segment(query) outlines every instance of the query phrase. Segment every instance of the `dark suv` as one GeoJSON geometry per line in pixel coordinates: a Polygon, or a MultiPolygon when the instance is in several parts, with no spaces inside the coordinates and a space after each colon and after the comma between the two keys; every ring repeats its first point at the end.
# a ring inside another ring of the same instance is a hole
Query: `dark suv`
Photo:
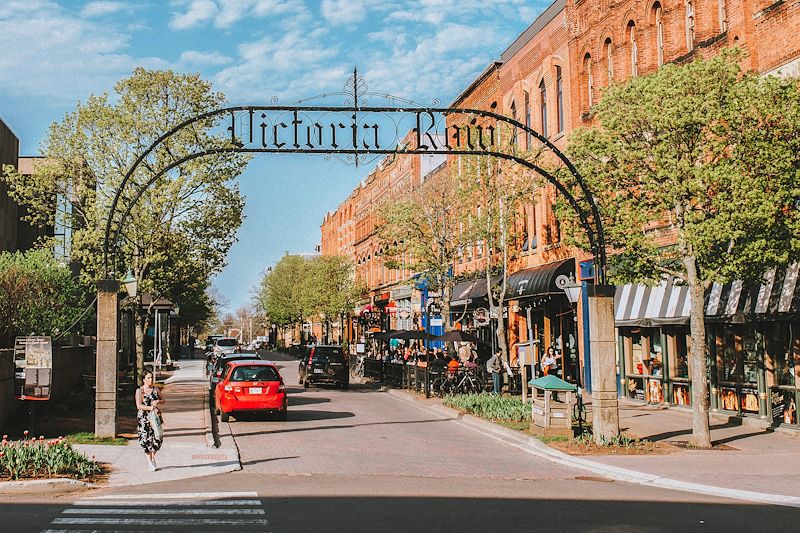
{"type": "Polygon", "coordinates": [[[349,366],[348,361],[341,346],[337,345],[325,345],[321,346],[311,346],[307,357],[301,360],[299,366],[300,382],[306,389],[312,384],[328,383],[336,385],[344,389],[349,388],[349,366]]]}

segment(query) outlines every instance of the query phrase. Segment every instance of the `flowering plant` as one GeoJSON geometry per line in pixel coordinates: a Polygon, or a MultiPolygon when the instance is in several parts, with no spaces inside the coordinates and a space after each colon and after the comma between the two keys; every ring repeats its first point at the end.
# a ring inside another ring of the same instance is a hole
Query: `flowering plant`
{"type": "Polygon", "coordinates": [[[101,469],[97,462],[72,448],[63,438],[45,440],[44,436],[37,437],[29,437],[29,431],[23,432],[23,438],[17,441],[9,440],[8,435],[3,435],[0,444],[0,479],[46,478],[61,476],[66,476],[81,479],[90,478],[100,473],[101,469]]]}

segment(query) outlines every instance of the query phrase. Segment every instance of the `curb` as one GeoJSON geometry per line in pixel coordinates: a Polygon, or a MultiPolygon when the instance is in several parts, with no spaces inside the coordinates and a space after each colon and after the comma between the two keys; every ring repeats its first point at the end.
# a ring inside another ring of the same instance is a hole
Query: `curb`
{"type": "Polygon", "coordinates": [[[215,443],[213,435],[213,428],[212,424],[210,406],[209,395],[205,394],[203,401],[204,415],[205,433],[206,445],[210,448],[215,448],[215,443]]]}
{"type": "Polygon", "coordinates": [[[56,478],[52,479],[17,481],[8,481],[0,483],[0,494],[50,494],[68,492],[92,488],[96,488],[96,485],[82,481],[66,478],[56,478]]]}
{"type": "Polygon", "coordinates": [[[449,418],[455,418],[456,423],[534,455],[552,462],[602,475],[615,480],[680,491],[766,504],[800,508],[800,497],[733,489],[684,481],[613,466],[573,456],[552,448],[534,437],[524,436],[515,431],[474,416],[440,405],[421,405],[418,400],[403,392],[396,389],[389,389],[390,395],[412,404],[418,408],[449,418]]]}

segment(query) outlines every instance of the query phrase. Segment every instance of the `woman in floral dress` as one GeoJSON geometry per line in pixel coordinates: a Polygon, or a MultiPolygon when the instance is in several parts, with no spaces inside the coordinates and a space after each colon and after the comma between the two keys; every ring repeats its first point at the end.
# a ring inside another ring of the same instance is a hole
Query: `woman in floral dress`
{"type": "Polygon", "coordinates": [[[154,378],[153,373],[149,371],[145,371],[142,379],[143,385],[136,390],[135,398],[138,411],[137,413],[138,429],[138,440],[144,451],[148,455],[150,462],[150,470],[155,472],[156,468],[155,456],[162,444],[162,439],[156,438],[154,431],[149,419],[149,413],[152,411],[159,411],[159,406],[165,403],[162,395],[157,387],[153,384],[154,378]]]}

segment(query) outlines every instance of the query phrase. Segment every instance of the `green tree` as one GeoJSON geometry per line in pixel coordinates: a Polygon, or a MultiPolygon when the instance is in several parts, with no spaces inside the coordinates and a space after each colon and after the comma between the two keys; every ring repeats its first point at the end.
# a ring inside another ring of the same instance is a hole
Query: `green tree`
{"type": "MultiPolygon", "coordinates": [[[[498,347],[504,359],[509,361],[509,355],[503,311],[507,295],[508,277],[520,250],[518,245],[520,229],[519,218],[525,200],[530,198],[531,190],[537,186],[538,180],[532,180],[530,174],[517,165],[507,165],[492,157],[483,156],[479,157],[465,157],[461,167],[459,189],[464,197],[463,205],[476,206],[464,212],[467,240],[478,247],[484,258],[482,273],[487,289],[487,297],[492,315],[497,316],[497,333],[498,347]]],[[[516,146],[512,145],[507,148],[516,152],[516,146]]],[[[532,157],[528,154],[518,154],[522,157],[532,157]]]]}
{"type": "Polygon", "coordinates": [[[271,323],[284,327],[299,323],[309,312],[306,291],[304,290],[308,269],[304,258],[297,255],[291,255],[287,253],[262,279],[257,295],[258,303],[264,310],[271,323]]]}
{"type": "MultiPolygon", "coordinates": [[[[377,229],[378,239],[384,251],[385,265],[393,269],[405,268],[417,273],[425,273],[431,290],[440,290],[442,295],[442,312],[444,317],[450,317],[450,303],[454,281],[451,271],[464,241],[464,224],[460,222],[463,197],[459,190],[460,181],[455,171],[445,170],[429,177],[426,181],[399,197],[393,197],[380,208],[379,213],[382,222],[377,229]]],[[[450,329],[449,321],[445,320],[445,328],[450,329]]]]}
{"type": "Polygon", "coordinates": [[[800,99],[797,80],[742,73],[736,62],[737,54],[729,52],[710,60],[699,60],[683,66],[667,65],[651,75],[632,79],[627,84],[610,87],[593,110],[598,123],[596,128],[576,130],[570,138],[569,154],[589,183],[601,210],[609,249],[614,249],[611,272],[615,281],[655,283],[662,274],[673,275],[688,286],[691,296],[691,359],[694,441],[701,447],[710,447],[704,308],[704,294],[713,282],[737,279],[758,280],[768,268],[785,265],[797,257],[800,249],[798,206],[800,202],[800,99]],[[661,246],[655,232],[673,231],[675,245],[661,246]]]}
{"type": "Polygon", "coordinates": [[[5,346],[10,343],[15,335],[45,335],[58,336],[80,319],[85,310],[86,294],[77,281],[73,278],[69,268],[57,261],[48,250],[33,250],[32,251],[11,253],[6,252],[0,253],[0,339],[5,346]]]}
{"type": "MultiPolygon", "coordinates": [[[[29,207],[30,220],[41,225],[52,225],[57,221],[71,229],[71,259],[81,263],[84,280],[93,281],[103,274],[101,268],[104,228],[112,199],[129,167],[156,138],[187,118],[224,106],[224,95],[212,91],[211,85],[198,76],[137,68],[131,77],[118,82],[114,87],[115,95],[91,96],[60,122],[52,125],[43,145],[44,159],[28,177],[7,169],[5,178],[15,199],[29,207]],[[53,210],[53,204],[68,206],[64,212],[53,210]]],[[[234,179],[243,169],[249,157],[239,154],[222,153],[189,161],[159,178],[142,196],[122,229],[120,273],[130,268],[139,282],[139,294],[150,292],[154,301],[162,297],[179,299],[188,287],[199,293],[212,274],[221,270],[242,220],[243,198],[234,179]]],[[[135,184],[143,185],[170,164],[187,155],[212,148],[228,147],[228,137],[214,134],[215,119],[207,119],[182,130],[164,141],[139,167],[133,177],[135,184]]],[[[150,315],[137,313],[137,362],[140,370],[143,364],[143,339],[150,315]]],[[[140,295],[134,305],[140,309],[140,295]]]]}
{"type": "Polygon", "coordinates": [[[363,287],[357,286],[354,277],[354,266],[351,260],[343,256],[319,256],[307,262],[308,273],[304,279],[304,299],[307,303],[309,312],[320,317],[324,323],[326,340],[329,340],[331,322],[351,313],[358,299],[363,293],[363,287]]]}

